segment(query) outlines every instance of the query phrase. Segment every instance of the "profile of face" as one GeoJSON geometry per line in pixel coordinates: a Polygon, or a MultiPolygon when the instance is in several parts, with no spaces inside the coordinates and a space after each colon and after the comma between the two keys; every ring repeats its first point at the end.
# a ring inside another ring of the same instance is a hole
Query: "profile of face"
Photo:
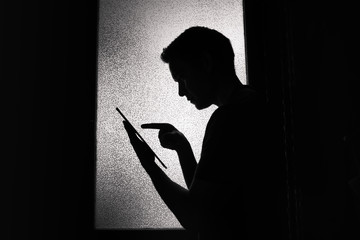
{"type": "Polygon", "coordinates": [[[194,64],[191,64],[183,60],[177,60],[169,64],[171,74],[173,78],[178,84],[178,93],[180,97],[186,97],[198,110],[204,109],[210,106],[214,103],[215,89],[211,76],[211,69],[204,64],[200,63],[195,68],[194,64]]]}

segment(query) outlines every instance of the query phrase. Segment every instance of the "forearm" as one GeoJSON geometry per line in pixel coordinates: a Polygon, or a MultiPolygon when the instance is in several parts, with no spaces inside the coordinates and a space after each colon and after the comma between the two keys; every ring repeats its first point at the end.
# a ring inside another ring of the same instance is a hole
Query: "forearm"
{"type": "Polygon", "coordinates": [[[186,184],[188,188],[189,189],[193,180],[197,165],[197,163],[191,147],[189,143],[187,142],[181,149],[177,150],[177,152],[182,170],[186,184]]]}
{"type": "Polygon", "coordinates": [[[164,202],[176,217],[182,226],[187,229],[193,228],[196,224],[196,217],[193,215],[196,214],[193,200],[191,199],[189,191],[178,184],[172,181],[159,167],[155,166],[147,170],[150,177],[155,188],[164,202]]]}

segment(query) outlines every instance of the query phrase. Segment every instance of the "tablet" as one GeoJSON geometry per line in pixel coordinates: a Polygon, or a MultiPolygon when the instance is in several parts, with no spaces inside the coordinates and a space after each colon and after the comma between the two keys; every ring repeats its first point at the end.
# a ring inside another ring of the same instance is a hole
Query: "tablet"
{"type": "Polygon", "coordinates": [[[164,164],[156,154],[146,142],[138,132],[133,126],[130,122],[120,110],[117,106],[116,109],[127,123],[129,123],[129,124],[133,130],[134,130],[136,134],[149,148],[153,153],[154,155],[165,169],[167,169],[166,165],[164,164]]]}

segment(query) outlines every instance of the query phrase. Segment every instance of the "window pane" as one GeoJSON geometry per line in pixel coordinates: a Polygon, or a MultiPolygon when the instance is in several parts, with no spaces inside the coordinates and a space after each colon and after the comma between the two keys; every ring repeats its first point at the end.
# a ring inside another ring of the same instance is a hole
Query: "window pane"
{"type": "Polygon", "coordinates": [[[165,171],[173,180],[185,186],[176,153],[162,148],[157,140],[157,132],[153,130],[142,130],[139,125],[150,122],[169,122],[185,134],[192,145],[195,155],[199,159],[203,135],[208,120],[215,107],[199,111],[185,99],[178,96],[177,84],[173,81],[167,65],[160,60],[161,50],[186,29],[195,25],[204,26],[218,30],[231,40],[236,55],[235,66],[239,78],[245,84],[245,62],[242,9],[241,0],[214,1],[199,0],[100,0],[99,38],[98,77],[97,140],[96,220],[96,228],[180,228],[180,224],[159,197],[136,157],[122,126],[122,117],[116,112],[115,107],[119,107],[157,154],[168,167],[165,171]]]}

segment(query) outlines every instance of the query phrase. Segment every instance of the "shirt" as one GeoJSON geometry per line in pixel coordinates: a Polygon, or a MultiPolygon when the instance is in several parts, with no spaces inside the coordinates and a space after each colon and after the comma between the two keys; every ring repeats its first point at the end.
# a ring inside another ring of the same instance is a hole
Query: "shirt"
{"type": "Polygon", "coordinates": [[[266,143],[268,138],[265,127],[266,107],[265,101],[258,93],[247,86],[241,86],[234,90],[227,104],[220,107],[214,111],[207,125],[203,141],[201,157],[197,167],[192,187],[192,193],[198,201],[199,221],[199,239],[253,239],[252,236],[256,236],[258,231],[267,231],[269,216],[269,202],[264,195],[268,195],[268,188],[264,182],[267,177],[266,171],[270,170],[267,157],[266,143]],[[262,190],[263,186],[267,188],[262,190]]]}

